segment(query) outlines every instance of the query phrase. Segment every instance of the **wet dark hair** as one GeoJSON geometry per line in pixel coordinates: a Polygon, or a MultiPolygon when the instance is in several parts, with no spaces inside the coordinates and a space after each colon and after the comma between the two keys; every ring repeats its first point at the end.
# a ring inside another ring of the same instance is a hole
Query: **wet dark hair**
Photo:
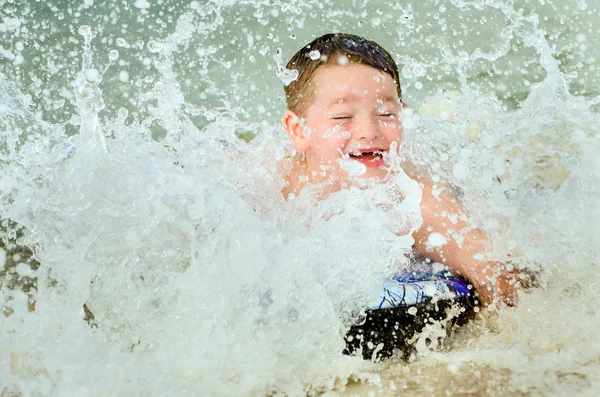
{"type": "Polygon", "coordinates": [[[299,74],[296,80],[284,87],[288,108],[301,116],[310,105],[312,98],[308,89],[315,73],[319,67],[337,63],[340,56],[347,56],[350,63],[354,63],[368,65],[390,75],[396,83],[398,96],[401,100],[402,96],[398,68],[392,56],[385,49],[375,42],[353,34],[331,33],[319,37],[300,49],[289,61],[285,68],[297,70],[299,74]]]}

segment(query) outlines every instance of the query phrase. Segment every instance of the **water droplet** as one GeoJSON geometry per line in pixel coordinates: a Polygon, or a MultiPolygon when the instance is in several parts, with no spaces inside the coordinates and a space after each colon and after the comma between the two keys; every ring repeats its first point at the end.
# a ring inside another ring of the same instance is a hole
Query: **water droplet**
{"type": "Polygon", "coordinates": [[[113,62],[119,58],[119,52],[116,50],[111,50],[109,53],[109,59],[112,63],[113,62]]]}
{"type": "Polygon", "coordinates": [[[100,76],[100,74],[98,70],[94,68],[89,69],[85,70],[85,77],[87,81],[91,83],[95,83],[99,80],[100,76]]]}
{"type": "Polygon", "coordinates": [[[349,61],[348,57],[345,55],[341,55],[343,56],[338,57],[337,62],[339,65],[344,66],[348,65],[349,61]]]}
{"type": "Polygon", "coordinates": [[[402,73],[403,77],[408,78],[416,78],[420,77],[425,76],[427,71],[425,67],[421,65],[417,60],[411,59],[402,69],[402,73]]]}
{"type": "Polygon", "coordinates": [[[149,51],[155,53],[160,52],[163,46],[163,44],[155,40],[152,39],[148,41],[147,46],[149,51]]]}
{"type": "Polygon", "coordinates": [[[134,4],[134,7],[141,9],[146,9],[150,8],[150,3],[146,0],[136,0],[134,4]]]}
{"type": "Polygon", "coordinates": [[[86,38],[91,36],[92,32],[91,27],[88,25],[83,25],[78,28],[78,33],[86,38]]]}
{"type": "Polygon", "coordinates": [[[32,270],[28,264],[22,262],[17,265],[15,270],[19,276],[24,277],[28,276],[31,274],[32,270]]]}
{"type": "Polygon", "coordinates": [[[321,56],[320,52],[317,50],[312,50],[314,51],[310,51],[309,55],[310,59],[315,60],[319,59],[321,56]]]}

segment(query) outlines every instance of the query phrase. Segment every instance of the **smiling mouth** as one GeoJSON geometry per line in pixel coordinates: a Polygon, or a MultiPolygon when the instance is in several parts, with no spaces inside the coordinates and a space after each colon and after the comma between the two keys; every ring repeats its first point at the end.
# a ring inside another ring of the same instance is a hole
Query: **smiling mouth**
{"type": "Polygon", "coordinates": [[[375,151],[369,151],[350,153],[349,156],[350,159],[358,161],[368,167],[378,167],[383,165],[383,151],[379,150],[375,151]]]}
{"type": "Polygon", "coordinates": [[[349,156],[352,160],[353,159],[361,161],[374,162],[382,160],[383,152],[381,151],[364,151],[366,152],[356,153],[350,153],[349,156]]]}

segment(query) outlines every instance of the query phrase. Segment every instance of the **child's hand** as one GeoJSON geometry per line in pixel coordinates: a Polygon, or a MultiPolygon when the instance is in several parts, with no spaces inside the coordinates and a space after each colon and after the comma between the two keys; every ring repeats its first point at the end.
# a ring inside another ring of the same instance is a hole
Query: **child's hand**
{"type": "Polygon", "coordinates": [[[511,306],[515,306],[518,302],[518,292],[521,288],[521,284],[519,280],[519,274],[517,271],[513,271],[500,275],[496,281],[496,297],[503,301],[506,305],[511,306]]]}
{"type": "MultiPolygon", "coordinates": [[[[492,304],[499,305],[515,306],[518,302],[518,292],[522,287],[518,271],[514,270],[509,271],[502,269],[501,273],[493,277],[488,278],[483,282],[477,283],[476,289],[481,305],[485,307],[492,304]]],[[[493,265],[497,269],[505,267],[504,265],[498,264],[493,265]]]]}

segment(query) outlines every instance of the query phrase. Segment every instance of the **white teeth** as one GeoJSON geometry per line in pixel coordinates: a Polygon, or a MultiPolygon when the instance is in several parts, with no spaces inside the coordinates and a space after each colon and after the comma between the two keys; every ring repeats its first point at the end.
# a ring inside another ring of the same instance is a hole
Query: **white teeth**
{"type": "Polygon", "coordinates": [[[349,156],[354,157],[359,157],[365,154],[370,154],[372,155],[381,157],[383,155],[384,151],[380,151],[382,150],[378,151],[368,152],[364,152],[360,153],[360,152],[349,153],[349,156]]]}
{"type": "Polygon", "coordinates": [[[357,158],[355,157],[360,157],[365,154],[374,156],[372,158],[367,160],[369,162],[374,162],[378,161],[382,158],[383,152],[379,151],[375,152],[365,152],[357,154],[350,153],[349,156],[352,157],[357,158]]]}

